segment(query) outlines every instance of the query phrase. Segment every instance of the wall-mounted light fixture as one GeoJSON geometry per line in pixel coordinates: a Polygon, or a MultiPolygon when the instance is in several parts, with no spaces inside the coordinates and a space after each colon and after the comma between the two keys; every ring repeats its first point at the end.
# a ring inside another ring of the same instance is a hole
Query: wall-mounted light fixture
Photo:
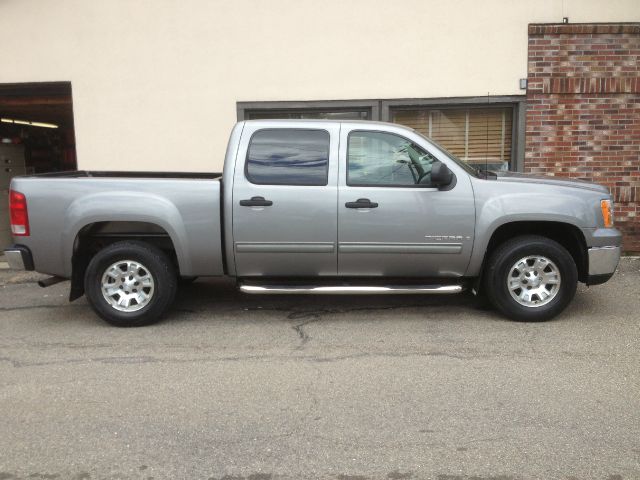
{"type": "Polygon", "coordinates": [[[519,83],[520,89],[525,90],[527,89],[527,82],[528,84],[527,78],[521,78],[519,81],[519,83]]]}
{"type": "Polygon", "coordinates": [[[564,24],[568,24],[569,22],[569,18],[567,17],[563,17],[562,22],[564,24]]]}
{"type": "Polygon", "coordinates": [[[0,118],[0,122],[21,125],[46,128],[58,128],[59,126],[55,124],[42,122],[37,122],[22,120],[13,119],[5,118],[0,118]]]}

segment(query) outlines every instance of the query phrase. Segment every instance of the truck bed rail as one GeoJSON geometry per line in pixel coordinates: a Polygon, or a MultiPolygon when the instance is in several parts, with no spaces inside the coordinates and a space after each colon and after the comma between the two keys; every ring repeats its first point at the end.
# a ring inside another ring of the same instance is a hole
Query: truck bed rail
{"type": "Polygon", "coordinates": [[[66,171],[45,173],[26,175],[27,177],[48,178],[151,178],[184,179],[216,179],[221,177],[223,173],[211,172],[151,172],[129,171],[93,171],[79,170],[77,171],[66,171]]]}

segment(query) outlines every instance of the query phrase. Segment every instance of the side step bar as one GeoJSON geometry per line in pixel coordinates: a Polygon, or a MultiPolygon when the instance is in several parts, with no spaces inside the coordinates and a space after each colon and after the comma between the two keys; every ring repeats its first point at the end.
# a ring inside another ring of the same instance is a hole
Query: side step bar
{"type": "Polygon", "coordinates": [[[262,285],[240,284],[240,292],[252,294],[358,294],[454,294],[462,292],[465,288],[461,285],[424,285],[370,286],[354,286],[346,285],[342,286],[282,285],[262,285]]]}

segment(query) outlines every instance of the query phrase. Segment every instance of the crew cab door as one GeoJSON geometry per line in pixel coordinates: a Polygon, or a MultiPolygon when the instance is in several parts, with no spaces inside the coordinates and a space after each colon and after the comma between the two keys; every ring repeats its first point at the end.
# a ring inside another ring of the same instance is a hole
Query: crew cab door
{"type": "Polygon", "coordinates": [[[370,126],[342,124],[340,148],[340,165],[338,210],[339,276],[430,277],[434,276],[455,277],[463,275],[469,262],[473,243],[475,216],[474,198],[470,179],[464,169],[419,135],[405,129],[388,126],[382,128],[374,124],[370,126]],[[454,172],[455,182],[450,188],[438,189],[430,183],[431,164],[436,160],[442,161],[454,172]]]}
{"type": "Polygon", "coordinates": [[[233,244],[237,277],[262,276],[316,276],[337,274],[337,217],[336,213],[339,125],[325,122],[306,122],[293,126],[289,123],[275,121],[267,123],[246,122],[242,135],[237,156],[234,177],[232,202],[233,228],[233,244]]]}

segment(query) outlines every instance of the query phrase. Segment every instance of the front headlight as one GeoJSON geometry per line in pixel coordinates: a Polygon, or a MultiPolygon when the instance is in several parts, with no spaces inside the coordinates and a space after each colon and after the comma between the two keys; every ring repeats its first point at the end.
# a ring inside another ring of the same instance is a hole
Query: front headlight
{"type": "Polygon", "coordinates": [[[605,200],[601,200],[601,208],[604,226],[605,228],[609,228],[613,227],[614,221],[614,215],[612,201],[609,199],[605,200]]]}

